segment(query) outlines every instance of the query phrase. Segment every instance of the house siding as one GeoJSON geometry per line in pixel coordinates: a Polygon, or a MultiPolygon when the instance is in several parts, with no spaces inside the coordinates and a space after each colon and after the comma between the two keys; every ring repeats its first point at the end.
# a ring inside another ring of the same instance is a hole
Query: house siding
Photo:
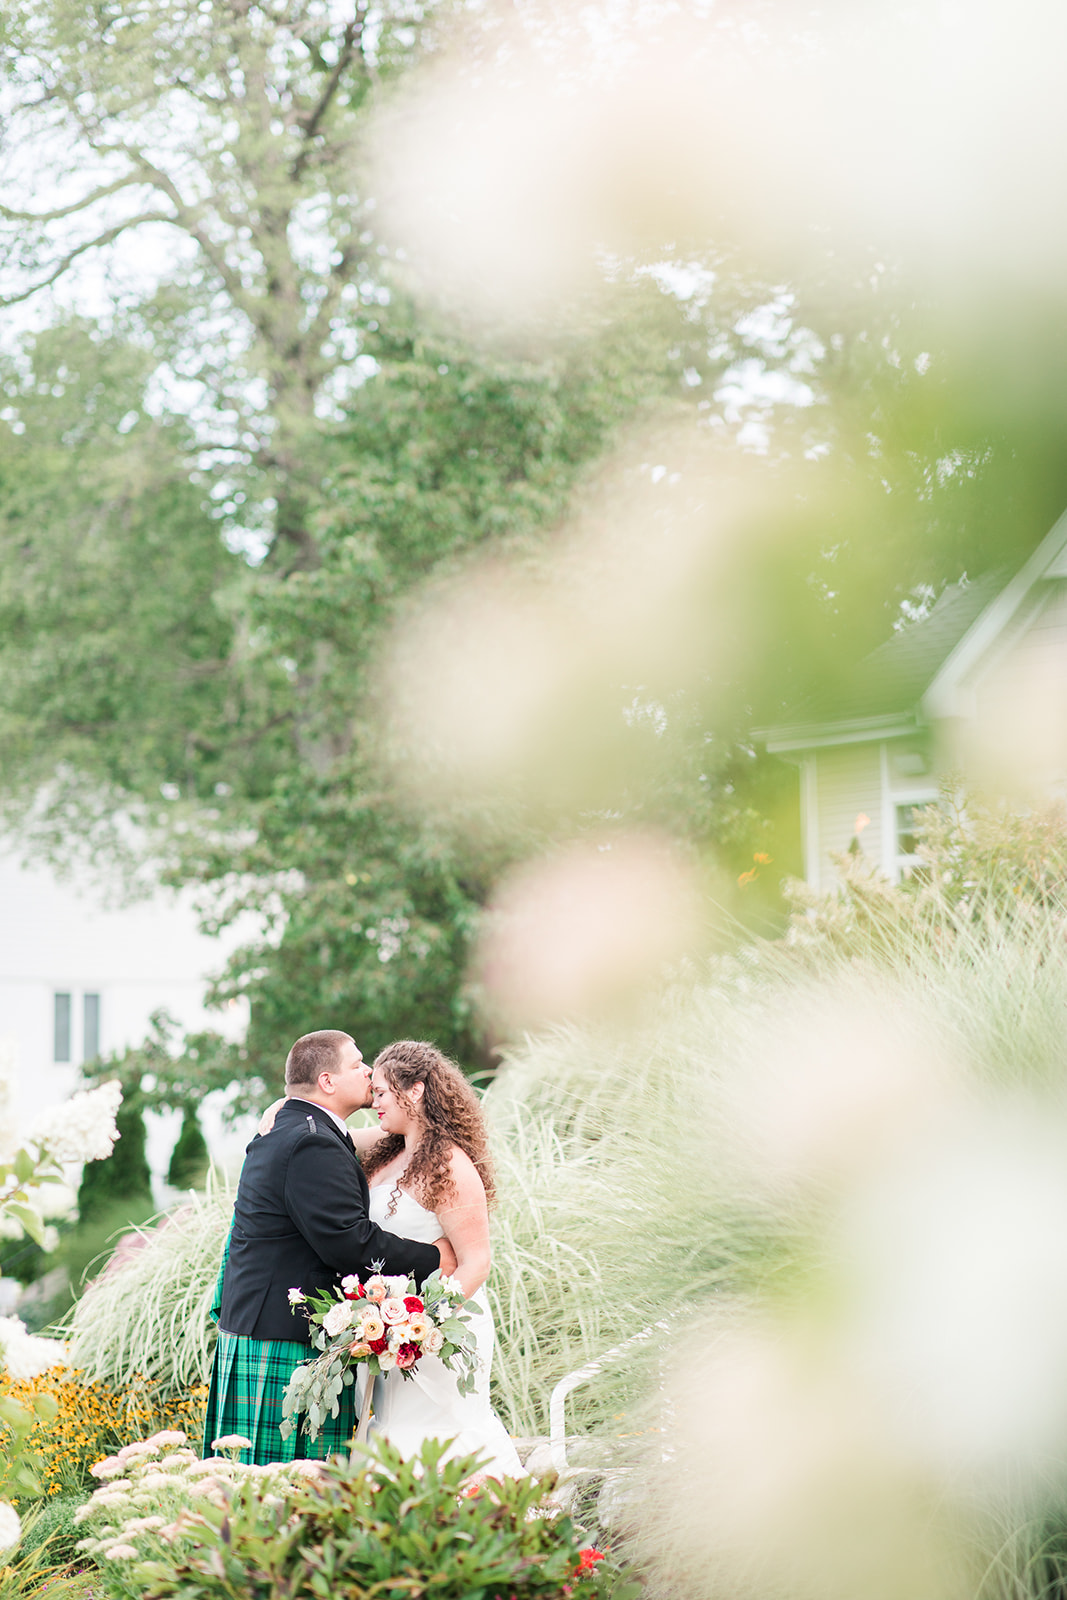
{"type": "Polygon", "coordinates": [[[882,866],[882,802],[883,782],[881,744],[874,742],[819,749],[816,756],[816,789],[818,812],[818,860],[806,862],[807,880],[816,888],[830,888],[837,879],[831,856],[846,850],[857,833],[857,818],[865,815],[869,820],[859,833],[860,847],[872,862],[882,866]]]}
{"type": "Polygon", "coordinates": [[[972,676],[973,714],[965,728],[964,765],[978,780],[1009,791],[1019,788],[1062,795],[1067,785],[1067,584],[1062,581],[1050,585],[1042,603],[1032,612],[1022,631],[987,658],[972,676]]]}

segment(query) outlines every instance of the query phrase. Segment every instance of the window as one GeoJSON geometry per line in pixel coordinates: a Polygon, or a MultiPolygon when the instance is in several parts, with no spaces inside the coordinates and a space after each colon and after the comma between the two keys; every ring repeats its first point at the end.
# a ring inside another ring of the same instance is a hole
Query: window
{"type": "Polygon", "coordinates": [[[55,992],[54,997],[54,1060],[58,1063],[67,1063],[71,1061],[71,1037],[72,997],[70,993],[55,992]]]}
{"type": "Polygon", "coordinates": [[[100,995],[96,993],[84,993],[83,998],[83,1060],[90,1061],[96,1058],[100,1053],[100,995]]]}
{"type": "Polygon", "coordinates": [[[897,856],[901,858],[916,856],[919,842],[916,815],[921,808],[916,802],[906,804],[898,804],[896,808],[896,826],[897,856]]]}
{"type": "Polygon", "coordinates": [[[931,794],[895,804],[895,860],[898,877],[912,875],[921,869],[917,856],[922,834],[922,814],[925,808],[936,802],[936,795],[931,794]]]}

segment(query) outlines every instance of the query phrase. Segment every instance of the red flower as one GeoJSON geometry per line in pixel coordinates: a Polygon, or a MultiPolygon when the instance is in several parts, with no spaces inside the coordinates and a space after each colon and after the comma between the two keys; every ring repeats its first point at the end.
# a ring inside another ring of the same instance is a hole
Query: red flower
{"type": "Polygon", "coordinates": [[[579,1562],[575,1571],[577,1575],[593,1571],[597,1563],[605,1559],[605,1555],[592,1547],[586,1547],[579,1552],[579,1562]]]}
{"type": "Polygon", "coordinates": [[[383,1336],[382,1338],[368,1342],[370,1350],[376,1355],[380,1355],[387,1348],[388,1342],[387,1338],[383,1336]]]}
{"type": "Polygon", "coordinates": [[[423,1312],[425,1308],[423,1300],[417,1296],[406,1296],[404,1299],[405,1310],[410,1314],[423,1312]]]}
{"type": "Polygon", "coordinates": [[[345,1292],[345,1298],[352,1300],[356,1300],[364,1297],[365,1293],[363,1286],[358,1283],[356,1287],[345,1292]]]}
{"type": "Polygon", "coordinates": [[[397,1368],[405,1369],[414,1365],[421,1354],[421,1349],[417,1344],[411,1343],[400,1344],[397,1354],[397,1368]]]}

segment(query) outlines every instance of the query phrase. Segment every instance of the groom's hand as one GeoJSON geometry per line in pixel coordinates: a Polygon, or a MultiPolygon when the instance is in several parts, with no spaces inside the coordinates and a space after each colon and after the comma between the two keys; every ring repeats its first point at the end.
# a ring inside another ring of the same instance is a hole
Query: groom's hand
{"type": "Polygon", "coordinates": [[[443,1275],[452,1275],[457,1271],[458,1263],[456,1256],[447,1238],[443,1236],[437,1240],[433,1242],[440,1254],[440,1269],[443,1275]]]}

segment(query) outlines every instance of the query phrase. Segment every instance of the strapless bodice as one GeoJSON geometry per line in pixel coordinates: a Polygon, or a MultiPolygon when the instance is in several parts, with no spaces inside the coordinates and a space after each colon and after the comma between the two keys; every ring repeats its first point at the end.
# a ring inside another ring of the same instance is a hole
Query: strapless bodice
{"type": "Polygon", "coordinates": [[[390,1201],[395,1192],[395,1184],[390,1182],[370,1186],[368,1213],[371,1220],[385,1230],[402,1238],[424,1243],[433,1243],[442,1236],[443,1230],[435,1213],[423,1207],[407,1191],[401,1190],[397,1196],[394,1210],[389,1214],[390,1201]]]}

